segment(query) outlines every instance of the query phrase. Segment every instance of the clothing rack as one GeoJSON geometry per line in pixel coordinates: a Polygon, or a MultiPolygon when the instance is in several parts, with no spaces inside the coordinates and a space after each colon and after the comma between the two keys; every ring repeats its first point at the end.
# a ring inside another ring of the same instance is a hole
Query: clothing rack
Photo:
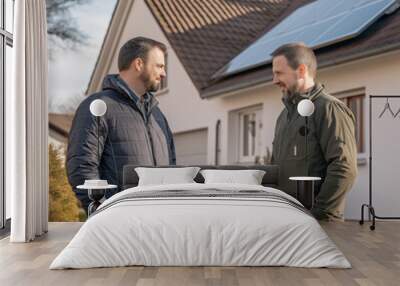
{"type": "Polygon", "coordinates": [[[377,215],[373,206],[372,195],[372,146],[372,99],[378,98],[387,100],[385,107],[378,118],[381,118],[385,111],[388,109],[390,113],[395,120],[399,113],[400,112],[394,113],[391,109],[389,103],[389,98],[400,98],[400,95],[389,95],[385,96],[371,95],[369,97],[369,204],[362,204],[361,209],[361,219],[359,222],[362,226],[364,222],[364,208],[368,208],[369,218],[370,221],[372,216],[372,225],[370,225],[370,230],[375,230],[376,219],[387,220],[395,219],[396,220],[400,219],[400,217],[391,217],[379,216],[377,215]]]}

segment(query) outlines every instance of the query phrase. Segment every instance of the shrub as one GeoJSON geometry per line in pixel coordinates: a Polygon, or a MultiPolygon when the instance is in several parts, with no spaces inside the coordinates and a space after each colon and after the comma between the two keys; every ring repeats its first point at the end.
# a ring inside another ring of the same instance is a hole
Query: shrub
{"type": "Polygon", "coordinates": [[[80,208],[80,203],[77,199],[68,182],[63,160],[60,154],[61,150],[58,149],[51,144],[49,144],[49,221],[81,221],[86,219],[82,215],[82,210],[80,208]]]}

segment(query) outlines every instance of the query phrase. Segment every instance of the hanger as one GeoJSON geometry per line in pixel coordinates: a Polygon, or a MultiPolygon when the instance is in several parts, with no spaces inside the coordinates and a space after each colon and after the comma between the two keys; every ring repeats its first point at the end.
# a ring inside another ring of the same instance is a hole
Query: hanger
{"type": "Polygon", "coordinates": [[[389,99],[387,98],[386,97],[387,101],[383,110],[381,113],[378,118],[381,118],[387,110],[390,112],[393,117],[396,117],[399,112],[395,113],[397,114],[395,115],[390,106],[389,99]]]}

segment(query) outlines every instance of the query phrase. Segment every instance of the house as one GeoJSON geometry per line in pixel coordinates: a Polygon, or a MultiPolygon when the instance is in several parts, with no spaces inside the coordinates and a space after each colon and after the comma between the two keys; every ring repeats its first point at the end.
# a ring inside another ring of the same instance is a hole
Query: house
{"type": "MultiPolygon", "coordinates": [[[[194,1],[136,0],[132,1],[119,1],[115,10],[87,90],[87,95],[100,90],[102,80],[107,73],[117,73],[117,58],[119,47],[129,39],[138,36],[148,36],[168,45],[167,66],[167,79],[157,96],[161,108],[168,119],[175,138],[178,164],[249,164],[266,161],[271,150],[276,119],[283,107],[280,92],[272,83],[271,62],[262,62],[233,73],[227,73],[247,48],[251,49],[254,43],[298,11],[314,3],[314,1],[273,1],[269,0],[255,1],[194,1]]],[[[359,219],[361,204],[368,201],[369,176],[367,163],[369,146],[368,137],[368,96],[374,94],[378,95],[399,94],[400,82],[393,80],[393,74],[400,74],[400,11],[398,2],[392,1],[391,6],[375,17],[364,15],[369,23],[360,33],[331,42],[315,49],[319,66],[317,80],[325,84],[329,92],[346,102],[356,115],[359,168],[359,175],[353,190],[348,196],[345,217],[352,219],[359,219]]],[[[394,186],[388,186],[387,193],[376,198],[376,204],[384,215],[395,215],[396,210],[384,196],[396,197],[394,186]]]]}
{"type": "Polygon", "coordinates": [[[62,151],[61,154],[63,159],[65,159],[65,153],[67,149],[68,139],[69,133],[74,115],[73,114],[69,114],[49,113],[48,117],[49,119],[49,144],[53,144],[53,146],[62,151]]]}

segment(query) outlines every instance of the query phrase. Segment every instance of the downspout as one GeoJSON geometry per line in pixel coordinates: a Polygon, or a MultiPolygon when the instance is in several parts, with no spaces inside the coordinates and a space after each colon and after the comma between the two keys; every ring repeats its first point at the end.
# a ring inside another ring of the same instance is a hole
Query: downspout
{"type": "Polygon", "coordinates": [[[219,118],[216,123],[215,132],[215,165],[217,165],[219,164],[218,157],[220,149],[219,148],[219,141],[220,129],[221,121],[219,118]]]}

